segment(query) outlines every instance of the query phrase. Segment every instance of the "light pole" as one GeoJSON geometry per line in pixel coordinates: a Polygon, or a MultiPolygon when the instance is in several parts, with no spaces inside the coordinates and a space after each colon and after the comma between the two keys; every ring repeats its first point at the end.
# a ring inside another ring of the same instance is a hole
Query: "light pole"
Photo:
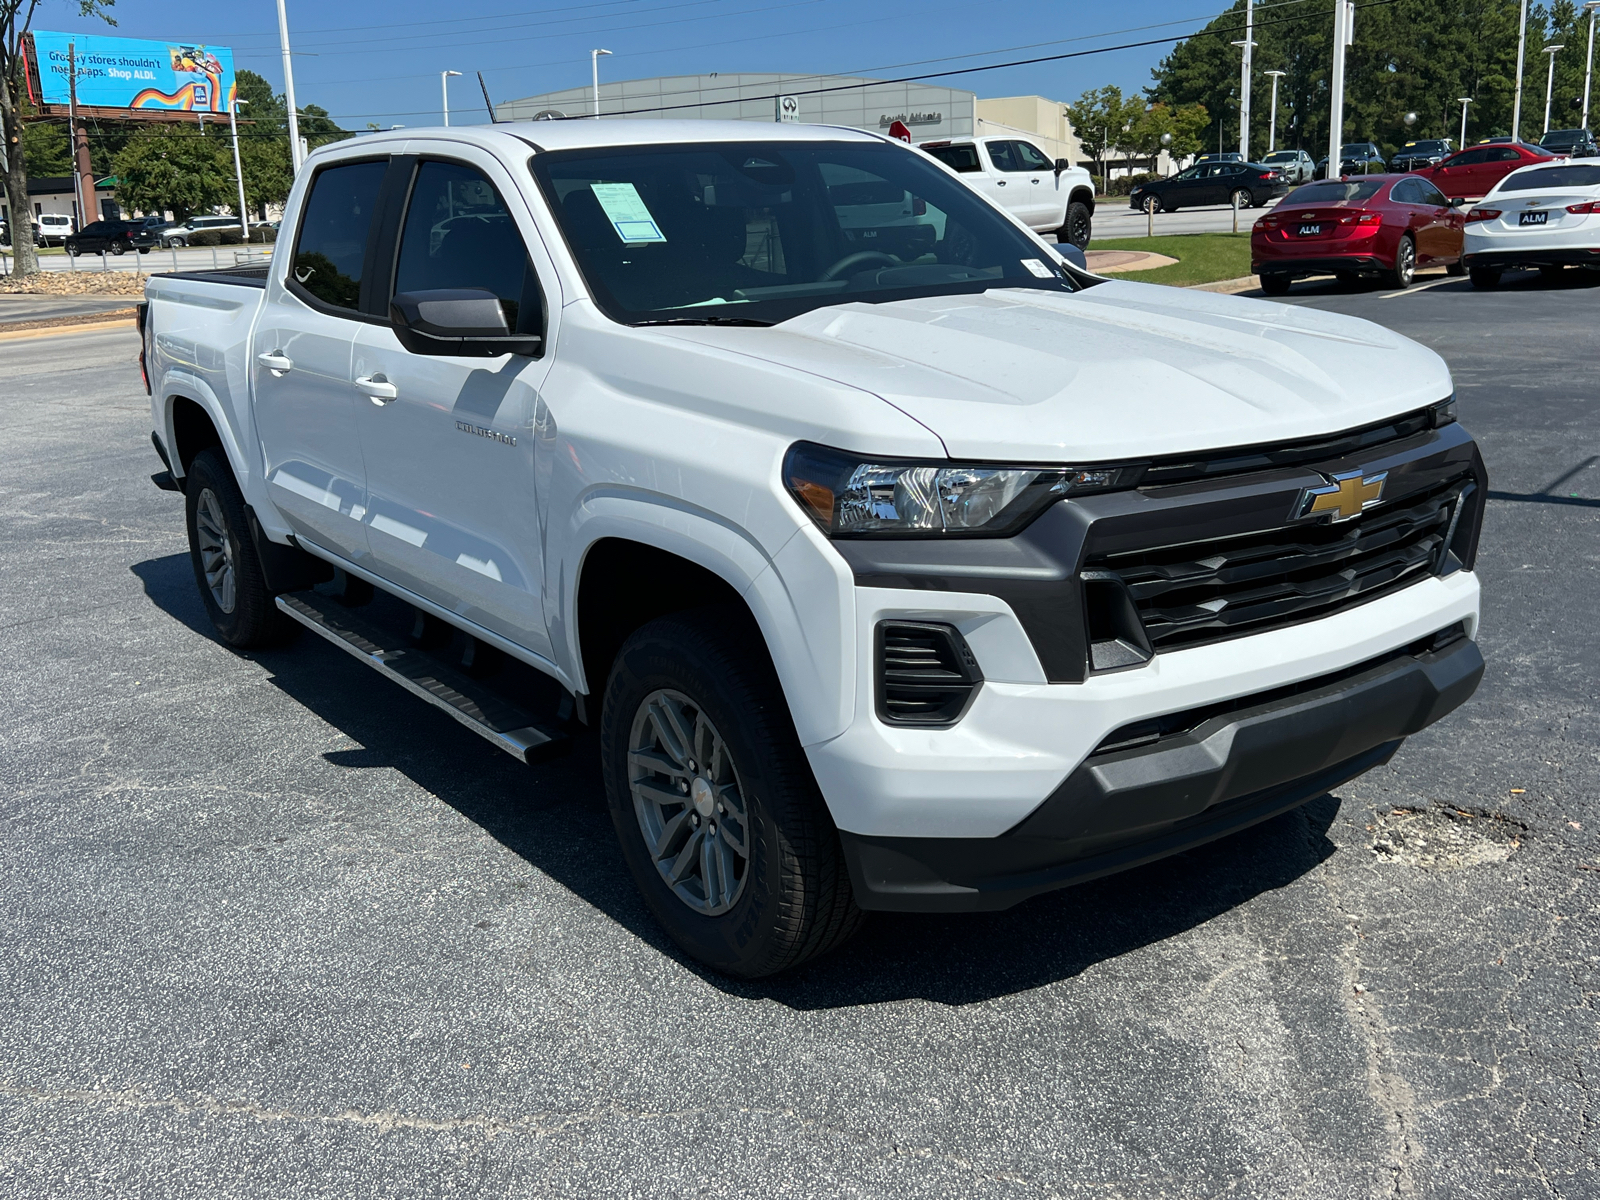
{"type": "Polygon", "coordinates": [[[1472,102],[1472,98],[1468,97],[1462,97],[1458,99],[1462,106],[1462,111],[1460,141],[1460,147],[1464,148],[1466,144],[1467,116],[1467,107],[1472,102]]]}
{"type": "Polygon", "coordinates": [[[1241,73],[1240,137],[1239,143],[1241,160],[1249,161],[1248,147],[1252,73],[1252,50],[1256,44],[1253,40],[1253,0],[1246,0],[1246,28],[1244,41],[1231,43],[1242,48],[1241,73]]]}
{"type": "Polygon", "coordinates": [[[245,245],[249,244],[249,229],[245,190],[242,178],[242,170],[236,119],[236,110],[239,105],[247,105],[250,101],[238,99],[235,93],[229,112],[232,137],[232,150],[236,174],[241,224],[245,245]]]}
{"type": "Polygon", "coordinates": [[[297,113],[292,73],[291,53],[285,6],[285,0],[277,0],[277,6],[289,135],[293,173],[297,175],[304,161],[304,156],[299,135],[297,113]]]}
{"type": "Polygon", "coordinates": [[[459,77],[462,72],[451,70],[441,71],[441,84],[443,119],[444,126],[448,127],[450,123],[449,118],[448,95],[447,80],[451,77],[459,77]]]}
{"type": "Polygon", "coordinates": [[[613,52],[606,49],[596,49],[591,51],[593,95],[593,116],[597,119],[600,115],[600,101],[598,79],[598,56],[610,56],[613,52]]]}
{"type": "MultiPolygon", "coordinates": [[[[1269,153],[1275,150],[1276,114],[1279,81],[1287,73],[1281,70],[1273,70],[1265,73],[1273,79],[1270,114],[1269,137],[1269,153]]],[[[1600,0],[1596,0],[1596,4],[1600,4],[1600,0]]]]}
{"type": "Polygon", "coordinates": [[[1334,0],[1334,28],[1330,110],[1330,145],[1326,177],[1331,180],[1337,178],[1340,172],[1344,110],[1344,85],[1346,49],[1353,41],[1354,0],[1334,0]]]}
{"type": "Polygon", "coordinates": [[[1514,107],[1512,138],[1520,142],[1521,137],[1520,115],[1521,111],[1524,70],[1524,60],[1528,6],[1528,0],[1521,0],[1514,107]]]}
{"type": "Polygon", "coordinates": [[[1566,47],[1562,44],[1556,44],[1545,47],[1543,52],[1550,56],[1547,75],[1547,92],[1542,133],[1549,133],[1553,88],[1553,76],[1555,55],[1566,47]]]}
{"type": "Polygon", "coordinates": [[[1600,8],[1600,0],[1588,0],[1582,7],[1590,15],[1584,89],[1582,127],[1587,129],[1589,124],[1590,101],[1596,17],[1596,13],[1600,8]]]}

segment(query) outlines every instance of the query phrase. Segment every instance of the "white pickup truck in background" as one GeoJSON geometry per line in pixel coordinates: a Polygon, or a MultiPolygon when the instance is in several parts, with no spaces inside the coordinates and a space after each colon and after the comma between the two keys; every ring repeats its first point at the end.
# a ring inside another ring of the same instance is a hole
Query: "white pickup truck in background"
{"type": "Polygon", "coordinates": [[[318,149],[295,182],[271,265],[152,277],[140,322],[160,486],[183,494],[197,588],[221,640],[248,648],[305,627],[511,753],[529,760],[569,747],[579,725],[598,726],[598,752],[622,858],[656,917],[685,951],[718,970],[750,977],[786,969],[840,943],[868,910],[988,910],[1212,840],[1291,808],[1374,766],[1470,695],[1482,673],[1474,560],[1487,480],[1438,356],[1392,332],[1343,315],[1089,276],[927,154],[864,132],[803,126],[616,120],[381,132],[318,149]]]}
{"type": "Polygon", "coordinates": [[[1093,180],[1085,168],[1074,166],[1066,159],[1051,160],[1030,141],[1013,137],[985,136],[970,138],[922,142],[917,146],[960,174],[963,181],[1051,241],[1086,249],[1091,239],[1095,199],[1093,180]]]}

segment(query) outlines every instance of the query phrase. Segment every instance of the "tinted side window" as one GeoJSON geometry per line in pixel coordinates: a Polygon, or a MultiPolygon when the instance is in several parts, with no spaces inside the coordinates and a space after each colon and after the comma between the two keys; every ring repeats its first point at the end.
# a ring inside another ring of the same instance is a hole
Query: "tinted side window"
{"type": "Polygon", "coordinates": [[[1001,141],[1002,142],[990,142],[986,144],[989,155],[995,169],[1004,172],[1014,172],[1021,169],[1016,162],[1012,147],[1013,143],[1001,141]]]}
{"type": "Polygon", "coordinates": [[[1449,206],[1445,196],[1432,184],[1426,180],[1418,179],[1415,183],[1415,188],[1419,203],[1443,207],[1449,206]]]}
{"type": "Polygon", "coordinates": [[[358,305],[363,263],[379,191],[388,163],[379,161],[329,167],[318,172],[305,205],[291,269],[292,278],[311,295],[327,304],[355,311],[358,305]]]}
{"type": "Polygon", "coordinates": [[[968,144],[929,148],[927,152],[955,171],[963,173],[977,172],[982,170],[975,146],[968,144]]]}
{"type": "Polygon", "coordinates": [[[1418,199],[1418,193],[1411,180],[1403,180],[1396,183],[1390,191],[1390,198],[1392,202],[1409,204],[1422,202],[1418,199]]]}
{"type": "Polygon", "coordinates": [[[1053,170],[1053,164],[1035,147],[1031,144],[1021,141],[1012,143],[1021,169],[1030,171],[1039,170],[1053,170]]]}
{"type": "Polygon", "coordinates": [[[1445,165],[1452,166],[1467,166],[1480,164],[1486,162],[1492,152],[1487,150],[1475,149],[1460,154],[1448,161],[1445,165]]]}
{"type": "Polygon", "coordinates": [[[543,306],[537,279],[518,229],[492,183],[473,167],[455,163],[426,161],[418,167],[403,227],[395,283],[395,293],[457,288],[488,289],[500,299],[510,328],[517,333],[542,334],[543,306]]]}

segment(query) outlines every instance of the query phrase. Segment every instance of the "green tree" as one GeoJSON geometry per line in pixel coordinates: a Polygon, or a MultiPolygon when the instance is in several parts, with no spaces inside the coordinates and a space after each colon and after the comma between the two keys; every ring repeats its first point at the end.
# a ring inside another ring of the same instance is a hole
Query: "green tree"
{"type": "Polygon", "coordinates": [[[240,158],[246,197],[259,220],[264,220],[266,205],[280,205],[286,200],[293,182],[293,174],[287,136],[269,137],[245,136],[241,129],[240,158]]]}
{"type": "Polygon", "coordinates": [[[1067,106],[1069,117],[1081,143],[1094,153],[1101,165],[1099,173],[1104,179],[1108,162],[1131,154],[1134,150],[1133,129],[1145,118],[1146,102],[1142,97],[1124,97],[1120,88],[1113,84],[1084,92],[1076,102],[1067,106]]]}
{"type": "MultiPolygon", "coordinates": [[[[39,271],[33,239],[27,186],[28,170],[28,147],[24,141],[27,107],[23,51],[24,40],[39,4],[39,0],[0,0],[0,135],[4,139],[5,161],[5,191],[10,212],[15,274],[30,275],[39,271]]],[[[97,16],[114,25],[108,11],[114,0],[76,0],[74,6],[80,16],[97,16]]]]}
{"type": "Polygon", "coordinates": [[[130,139],[114,163],[120,201],[127,208],[155,214],[169,209],[178,221],[197,213],[236,200],[231,154],[224,131],[202,134],[187,126],[162,126],[140,131],[130,139]]]}
{"type": "Polygon", "coordinates": [[[1157,102],[1150,105],[1134,123],[1129,138],[1132,146],[1139,154],[1150,159],[1152,167],[1164,147],[1175,159],[1199,152],[1211,123],[1209,115],[1203,104],[1195,103],[1179,107],[1157,102]],[[1162,135],[1170,135],[1170,142],[1165,148],[1161,141],[1162,135]]]}

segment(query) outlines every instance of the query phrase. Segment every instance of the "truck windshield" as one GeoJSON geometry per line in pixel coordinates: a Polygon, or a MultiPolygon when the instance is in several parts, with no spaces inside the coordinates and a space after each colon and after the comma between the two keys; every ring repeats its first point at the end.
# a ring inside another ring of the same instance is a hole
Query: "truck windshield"
{"type": "Polygon", "coordinates": [[[771,324],[822,306],[977,292],[993,287],[1072,291],[1068,276],[1049,253],[961,183],[919,153],[889,145],[840,142],[750,142],[601,148],[540,153],[530,163],[598,304],[614,319],[627,324],[674,323],[771,324]]]}

